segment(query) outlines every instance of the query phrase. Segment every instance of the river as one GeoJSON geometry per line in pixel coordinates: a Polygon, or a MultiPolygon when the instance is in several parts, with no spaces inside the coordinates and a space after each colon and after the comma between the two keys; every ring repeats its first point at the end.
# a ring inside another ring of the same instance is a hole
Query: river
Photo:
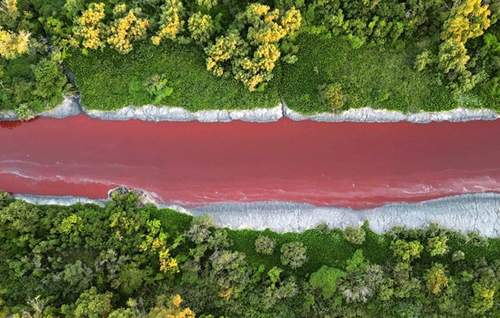
{"type": "Polygon", "coordinates": [[[40,118],[27,122],[0,122],[0,189],[13,193],[86,196],[92,198],[106,198],[108,190],[119,185],[146,190],[156,194],[161,202],[192,207],[219,202],[293,201],[323,206],[351,207],[357,209],[379,206],[392,202],[414,202],[463,193],[500,192],[500,120],[414,124],[405,122],[368,124],[364,123],[323,123],[282,119],[276,122],[263,124],[235,121],[228,123],[175,122],[115,121],[104,121],[80,115],[63,119],[40,118]]]}

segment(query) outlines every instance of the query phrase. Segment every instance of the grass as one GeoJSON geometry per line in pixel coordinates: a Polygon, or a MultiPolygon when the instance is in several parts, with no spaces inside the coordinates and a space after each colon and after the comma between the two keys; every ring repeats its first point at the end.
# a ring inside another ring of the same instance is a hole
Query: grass
{"type": "Polygon", "coordinates": [[[445,86],[440,85],[436,77],[429,72],[416,72],[413,68],[413,62],[420,49],[416,46],[408,46],[403,50],[393,50],[382,47],[364,46],[359,49],[352,49],[346,41],[339,38],[330,38],[303,34],[296,39],[300,49],[298,55],[298,62],[292,65],[284,65],[280,92],[288,107],[303,113],[327,112],[331,110],[321,103],[318,96],[318,86],[324,84],[340,83],[346,100],[343,109],[356,108],[367,106],[377,109],[399,110],[403,112],[432,111],[448,110],[458,106],[451,93],[445,86]]]}
{"type": "MultiPolygon", "coordinates": [[[[307,260],[303,267],[299,268],[296,273],[303,277],[318,270],[321,266],[325,265],[340,268],[344,266],[347,260],[351,258],[354,253],[357,249],[362,249],[365,257],[373,263],[381,264],[387,260],[391,255],[389,248],[389,240],[383,235],[378,235],[368,230],[364,244],[358,246],[347,242],[342,236],[342,232],[337,229],[326,231],[319,231],[315,229],[311,229],[300,233],[287,233],[281,234],[268,230],[263,231],[245,230],[230,231],[230,237],[233,241],[232,249],[245,253],[247,260],[252,267],[256,268],[262,265],[266,265],[266,270],[270,270],[274,266],[285,267],[281,265],[280,256],[280,249],[283,244],[294,241],[301,241],[307,249],[307,260]],[[259,235],[267,235],[277,242],[276,247],[273,254],[268,256],[260,254],[255,251],[254,243],[259,235]]],[[[294,272],[287,268],[286,273],[290,274],[294,272]]]]}
{"type": "Polygon", "coordinates": [[[65,61],[66,67],[75,73],[76,84],[82,95],[82,103],[90,109],[115,110],[128,105],[141,105],[152,104],[184,107],[191,111],[221,109],[249,109],[257,107],[275,107],[279,102],[279,95],[283,98],[288,107],[305,114],[333,111],[319,100],[318,85],[340,83],[345,100],[342,110],[369,106],[375,109],[397,110],[407,113],[422,111],[443,111],[459,107],[500,109],[500,100],[493,98],[485,85],[481,85],[472,91],[461,95],[453,95],[440,80],[435,70],[429,69],[419,73],[413,69],[414,58],[423,50],[417,45],[407,45],[402,51],[384,47],[366,45],[358,49],[352,49],[348,42],[338,37],[328,38],[322,36],[303,34],[296,39],[300,48],[297,62],[276,67],[273,80],[267,85],[264,91],[250,92],[240,82],[227,78],[219,78],[206,71],[204,52],[196,45],[181,45],[173,43],[157,47],[146,43],[136,44],[134,50],[127,55],[122,55],[111,49],[91,52],[86,56],[76,51],[65,61]],[[159,102],[147,93],[142,83],[151,76],[164,74],[173,89],[173,93],[159,102]]]}
{"type": "Polygon", "coordinates": [[[196,45],[180,45],[172,43],[158,47],[144,43],[135,45],[134,50],[126,56],[109,49],[101,51],[91,52],[86,56],[75,52],[65,61],[66,65],[75,75],[76,83],[82,95],[82,104],[91,109],[114,110],[129,105],[144,105],[153,103],[154,98],[144,91],[137,91],[134,86],[141,86],[144,81],[151,76],[164,74],[173,90],[172,94],[164,99],[159,104],[182,107],[192,111],[215,109],[249,109],[259,107],[273,107],[279,104],[279,97],[277,87],[279,80],[279,71],[275,75],[276,79],[269,84],[264,92],[250,92],[239,82],[229,79],[217,78],[206,70],[205,60],[203,51],[196,45]]]}

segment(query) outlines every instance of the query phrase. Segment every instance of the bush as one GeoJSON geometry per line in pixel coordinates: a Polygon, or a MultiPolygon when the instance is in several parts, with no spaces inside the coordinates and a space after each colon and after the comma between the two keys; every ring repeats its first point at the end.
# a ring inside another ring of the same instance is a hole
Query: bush
{"type": "Polygon", "coordinates": [[[360,245],[365,241],[366,234],[365,230],[361,227],[354,228],[352,227],[348,227],[343,231],[343,235],[344,239],[353,244],[360,245]]]}
{"type": "Polygon", "coordinates": [[[318,86],[319,96],[320,101],[324,104],[330,109],[335,112],[342,108],[345,102],[345,98],[341,90],[341,85],[337,83],[335,84],[326,84],[318,86]]]}
{"type": "Polygon", "coordinates": [[[283,245],[281,249],[281,263],[286,266],[290,266],[293,269],[299,268],[306,262],[307,258],[306,251],[307,251],[302,242],[291,242],[283,245]]]}
{"type": "Polygon", "coordinates": [[[259,253],[267,255],[269,255],[273,254],[276,245],[275,241],[270,238],[270,237],[262,235],[258,235],[260,236],[255,240],[255,250],[259,253]]]}

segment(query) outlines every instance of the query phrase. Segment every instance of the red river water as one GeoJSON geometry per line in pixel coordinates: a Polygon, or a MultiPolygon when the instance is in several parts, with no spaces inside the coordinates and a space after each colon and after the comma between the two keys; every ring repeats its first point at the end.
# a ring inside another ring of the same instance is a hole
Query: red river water
{"type": "Polygon", "coordinates": [[[322,206],[338,206],[360,208],[379,206],[391,202],[413,202],[456,194],[482,192],[500,192],[500,120],[457,123],[442,122],[425,124],[397,123],[320,123],[308,121],[296,122],[286,119],[264,124],[236,121],[229,123],[169,122],[156,123],[132,120],[120,122],[91,119],[83,114],[61,120],[46,118],[25,123],[15,122],[0,122],[0,188],[9,192],[31,194],[84,196],[92,198],[105,198],[109,189],[120,185],[147,190],[156,194],[160,201],[188,206],[197,206],[215,202],[285,201],[304,202],[322,206]]]}

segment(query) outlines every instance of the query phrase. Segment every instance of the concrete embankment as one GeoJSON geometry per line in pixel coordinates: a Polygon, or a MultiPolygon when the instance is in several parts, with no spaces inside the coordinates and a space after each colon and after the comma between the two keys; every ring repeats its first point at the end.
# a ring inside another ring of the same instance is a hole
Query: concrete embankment
{"type": "MultiPolygon", "coordinates": [[[[98,118],[104,120],[115,120],[120,121],[134,119],[148,121],[176,121],[183,122],[187,121],[214,122],[229,122],[235,120],[264,123],[277,121],[281,118],[288,118],[296,121],[303,120],[309,120],[321,122],[366,122],[370,123],[383,122],[397,122],[404,121],[416,123],[424,123],[445,121],[456,122],[461,122],[473,120],[494,120],[500,118],[500,114],[492,110],[482,109],[473,110],[462,108],[439,112],[422,112],[405,114],[399,111],[380,110],[367,107],[356,109],[351,109],[338,114],[324,113],[309,115],[305,115],[292,110],[283,103],[272,108],[257,108],[246,110],[208,110],[191,112],[183,108],[164,106],[160,107],[151,105],[139,106],[127,106],[115,111],[88,110],[82,107],[79,96],[65,96],[63,103],[52,110],[39,115],[43,117],[62,118],[84,113],[93,118],[98,118]]],[[[17,116],[14,111],[0,112],[0,120],[17,120],[17,116]]]]}
{"type": "MultiPolygon", "coordinates": [[[[346,208],[326,207],[318,207],[307,204],[288,202],[224,203],[220,203],[189,209],[176,205],[159,204],[159,208],[168,208],[196,216],[208,213],[213,216],[217,226],[235,229],[246,229],[263,230],[267,228],[277,232],[300,232],[313,228],[322,223],[326,223],[331,228],[338,228],[342,229],[348,226],[358,226],[368,221],[372,230],[377,233],[384,233],[396,226],[402,226],[406,228],[425,228],[433,221],[441,227],[464,232],[465,233],[474,231],[486,237],[500,237],[500,194],[488,193],[477,194],[467,194],[414,203],[394,203],[371,209],[355,210],[346,208]]],[[[14,195],[14,197],[36,204],[50,204],[69,205],[77,203],[94,203],[103,206],[107,200],[92,200],[87,198],[66,196],[62,197],[31,195],[14,195]]]]}

